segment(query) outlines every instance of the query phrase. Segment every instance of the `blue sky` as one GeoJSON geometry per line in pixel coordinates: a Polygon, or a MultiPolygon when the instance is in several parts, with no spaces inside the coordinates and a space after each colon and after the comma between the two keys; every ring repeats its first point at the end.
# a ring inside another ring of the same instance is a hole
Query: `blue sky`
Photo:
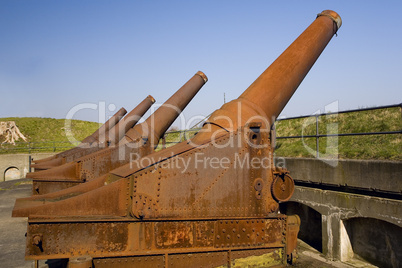
{"type": "MultiPolygon", "coordinates": [[[[64,118],[72,107],[82,103],[98,103],[103,102],[131,110],[150,93],[161,104],[200,69],[210,78],[208,82],[188,106],[184,112],[186,116],[207,115],[222,105],[224,92],[227,101],[237,98],[315,18],[316,14],[326,9],[331,9],[339,13],[344,22],[337,36],[333,38],[284,110],[281,116],[293,116],[310,114],[338,100],[340,110],[400,103],[402,99],[402,33],[400,19],[402,1],[178,1],[40,1],[0,0],[0,90],[1,94],[0,117],[29,116],[64,118]]],[[[98,121],[98,111],[87,109],[74,114],[75,119],[98,121]]]]}

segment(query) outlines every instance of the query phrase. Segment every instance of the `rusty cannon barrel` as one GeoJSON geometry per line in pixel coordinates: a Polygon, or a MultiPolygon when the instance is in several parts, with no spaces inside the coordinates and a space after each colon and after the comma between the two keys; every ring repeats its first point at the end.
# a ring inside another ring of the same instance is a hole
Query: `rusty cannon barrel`
{"type": "MultiPolygon", "coordinates": [[[[107,121],[98,129],[93,133],[84,139],[82,141],[80,145],[71,149],[62,152],[47,158],[37,160],[33,160],[31,161],[35,164],[48,162],[56,159],[60,159],[57,161],[62,161],[61,159],[67,155],[74,152],[82,147],[86,147],[94,142],[96,142],[99,140],[99,136],[102,135],[108,131],[120,121],[127,112],[124,108],[121,108],[107,121]]],[[[58,165],[60,164],[56,161],[52,161],[54,162],[50,162],[50,164],[58,165]]]]}
{"type": "Polygon", "coordinates": [[[238,98],[224,105],[212,114],[204,127],[195,138],[194,142],[198,143],[216,136],[223,132],[232,131],[254,119],[259,118],[265,121],[265,127],[270,128],[313,65],[328,43],[341,25],[341,19],[334,11],[326,10],[319,14],[314,22],[282,53],[238,98]]]}
{"type": "Polygon", "coordinates": [[[53,168],[32,173],[28,173],[26,177],[33,179],[33,194],[43,194],[70,187],[80,183],[90,181],[107,173],[111,170],[130,162],[134,156],[138,158],[153,152],[161,137],[182,111],[207,81],[205,74],[201,72],[198,72],[186,83],[160,107],[147,119],[142,123],[131,128],[117,145],[117,146],[106,148],[79,158],[74,161],[53,168]]]}
{"type": "Polygon", "coordinates": [[[124,115],[121,110],[121,109],[113,116],[100,128],[91,135],[86,138],[81,142],[84,144],[88,144],[90,145],[94,143],[102,143],[104,142],[108,132],[111,129],[117,124],[118,124],[123,117],[127,112],[124,108],[124,115]],[[118,121],[115,116],[120,114],[122,114],[120,115],[118,121]]]}
{"type": "MultiPolygon", "coordinates": [[[[316,19],[276,61],[236,100],[225,105],[213,113],[201,131],[192,139],[160,151],[154,152],[123,165],[92,181],[59,192],[17,201],[12,216],[28,216],[26,259],[61,258],[70,258],[82,252],[93,258],[93,263],[106,266],[121,262],[138,261],[145,255],[161,256],[153,260],[153,265],[186,266],[208,265],[217,266],[229,266],[242,263],[252,255],[263,256],[265,266],[286,266],[286,259],[292,260],[301,218],[279,214],[279,203],[289,201],[294,189],[294,183],[288,171],[274,166],[270,129],[275,120],[326,45],[342,24],[339,15],[332,11],[323,11],[316,19]],[[42,247],[34,244],[40,237],[42,247]],[[57,247],[50,244],[57,240],[57,247]]],[[[143,142],[149,141],[141,137],[136,139],[143,142]]]]}
{"type": "Polygon", "coordinates": [[[178,116],[185,108],[198,91],[208,80],[206,76],[203,72],[199,71],[182,87],[173,95],[160,107],[143,123],[128,131],[124,138],[121,140],[120,144],[124,144],[137,141],[145,136],[149,141],[151,147],[157,147],[159,140],[171,125],[177,118],[178,116]]]}
{"type": "Polygon", "coordinates": [[[108,135],[108,139],[109,146],[113,146],[117,144],[124,137],[128,131],[136,125],[139,120],[151,106],[151,105],[155,103],[155,99],[150,95],[146,98],[135,108],[117,124],[110,130],[108,135]]]}
{"type": "Polygon", "coordinates": [[[89,139],[87,138],[81,143],[82,145],[59,154],[54,159],[32,165],[36,172],[40,170],[45,170],[71,162],[81,157],[100,150],[110,146],[112,146],[119,142],[124,136],[127,131],[136,125],[138,121],[149,109],[155,101],[153,97],[149,95],[128,114],[116,124],[112,127],[98,132],[93,138],[92,134],[89,139]]]}

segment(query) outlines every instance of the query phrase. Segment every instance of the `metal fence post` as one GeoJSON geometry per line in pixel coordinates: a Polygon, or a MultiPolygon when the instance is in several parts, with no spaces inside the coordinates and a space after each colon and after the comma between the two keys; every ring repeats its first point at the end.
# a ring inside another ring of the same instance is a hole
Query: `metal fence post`
{"type": "Polygon", "coordinates": [[[29,164],[28,171],[31,172],[31,168],[32,158],[30,153],[29,156],[29,164]]]}
{"type": "Polygon", "coordinates": [[[318,119],[319,115],[316,115],[316,158],[319,158],[319,125],[318,127],[319,122],[318,122],[319,120],[318,119]]]}

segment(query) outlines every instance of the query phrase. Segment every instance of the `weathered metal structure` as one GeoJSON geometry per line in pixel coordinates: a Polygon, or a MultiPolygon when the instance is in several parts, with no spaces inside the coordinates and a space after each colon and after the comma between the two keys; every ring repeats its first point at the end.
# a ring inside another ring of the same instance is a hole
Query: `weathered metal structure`
{"type": "Polygon", "coordinates": [[[127,131],[136,125],[138,121],[149,109],[155,101],[153,97],[149,95],[136,107],[128,114],[122,118],[126,111],[123,107],[95,132],[83,140],[79,146],[57,154],[51,157],[45,159],[37,160],[31,167],[35,169],[35,173],[40,170],[45,170],[71,162],[81,157],[100,150],[107,147],[116,145],[124,136],[127,131]]]}
{"type": "MultiPolygon", "coordinates": [[[[69,259],[70,267],[134,267],[197,267],[239,266],[244,265],[265,267],[286,265],[287,260],[292,260],[292,254],[295,248],[300,222],[298,217],[278,214],[279,203],[287,201],[293,193],[294,183],[287,170],[273,167],[273,123],[322,51],[341,25],[341,20],[338,14],[332,11],[322,11],[316,19],[250,86],[239,98],[224,105],[213,113],[198,134],[191,139],[166,149],[133,159],[128,163],[86,183],[58,192],[17,200],[12,216],[28,217],[26,255],[27,259],[69,259]]],[[[96,167],[102,169],[103,163],[99,162],[96,167]]]]}
{"type": "Polygon", "coordinates": [[[114,169],[128,163],[133,156],[140,157],[152,153],[158,144],[160,138],[177,118],[181,112],[198,92],[207,81],[205,74],[199,71],[148,118],[143,123],[136,125],[132,128],[128,128],[128,132],[118,131],[115,138],[109,135],[113,140],[118,142],[113,144],[108,147],[83,156],[65,164],[46,170],[30,173],[25,177],[33,179],[33,194],[44,194],[49,193],[90,181],[109,172],[114,169]]]}

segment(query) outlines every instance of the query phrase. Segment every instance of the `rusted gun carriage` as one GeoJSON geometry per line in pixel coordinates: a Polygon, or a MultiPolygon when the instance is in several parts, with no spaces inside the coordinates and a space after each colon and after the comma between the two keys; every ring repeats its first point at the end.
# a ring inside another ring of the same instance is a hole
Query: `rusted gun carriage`
{"type": "Polygon", "coordinates": [[[224,105],[213,113],[200,131],[192,139],[163,150],[140,157],[89,182],[57,192],[17,200],[13,215],[28,217],[28,223],[26,257],[30,259],[69,259],[69,267],[166,267],[263,266],[285,266],[287,260],[292,260],[292,254],[295,248],[300,222],[298,217],[278,214],[279,203],[289,200],[294,190],[294,183],[287,170],[273,167],[273,123],[329,41],[341,25],[341,18],[334,11],[322,11],[317,18],[239,98],[224,105]]]}

